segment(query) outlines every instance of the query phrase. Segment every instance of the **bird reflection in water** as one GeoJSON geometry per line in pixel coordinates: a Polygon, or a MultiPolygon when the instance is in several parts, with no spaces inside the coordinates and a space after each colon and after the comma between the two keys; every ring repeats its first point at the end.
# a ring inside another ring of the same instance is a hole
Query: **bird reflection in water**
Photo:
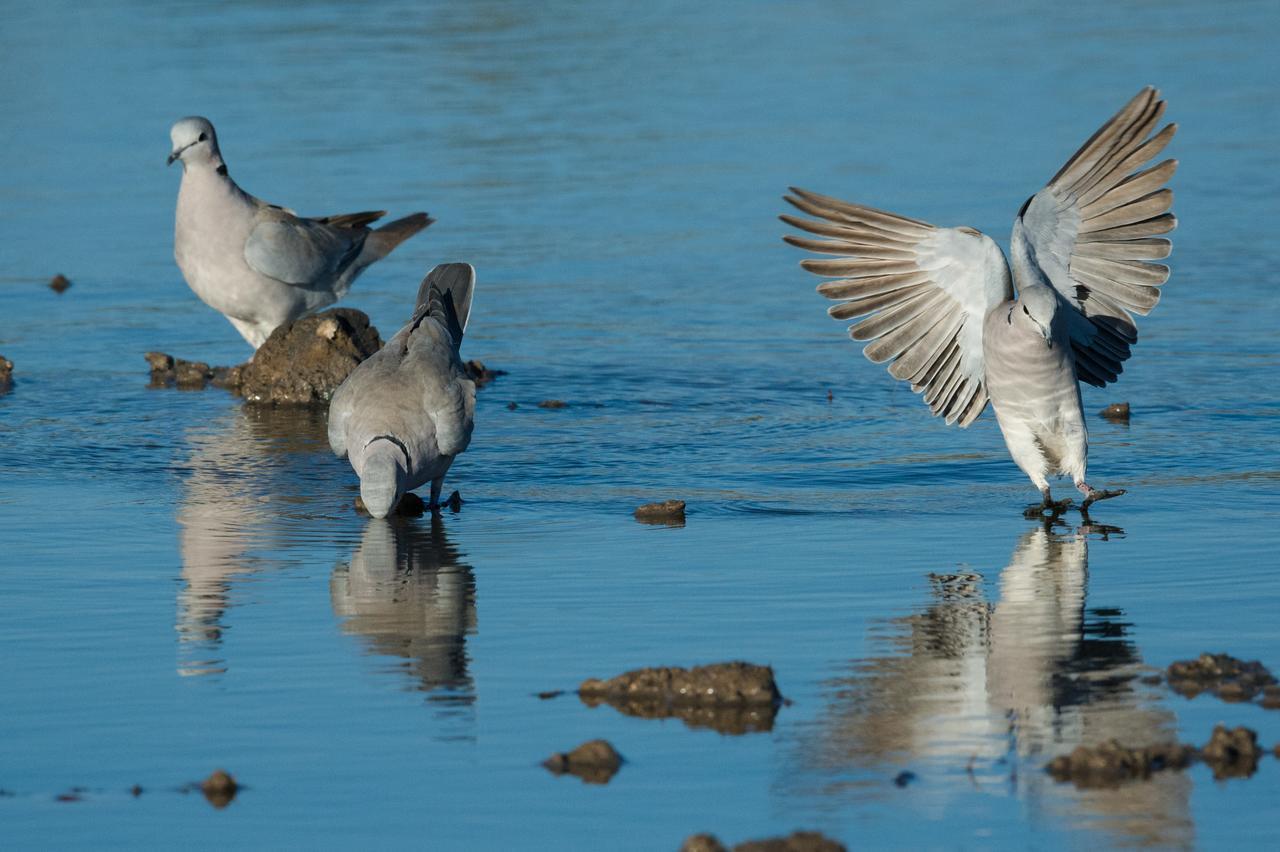
{"type": "Polygon", "coordinates": [[[179,637],[178,673],[185,676],[220,674],[228,669],[221,651],[225,612],[234,599],[237,580],[274,564],[262,553],[283,540],[289,517],[279,504],[295,500],[294,495],[327,493],[311,481],[324,467],[298,463],[298,458],[313,455],[329,460],[323,413],[300,407],[242,406],[211,427],[196,430],[185,437],[191,450],[177,514],[182,564],[176,629],[179,637]]]}
{"type": "Polygon", "coordinates": [[[436,515],[426,519],[373,519],[368,522],[361,542],[348,564],[336,567],[329,583],[334,613],[343,619],[342,632],[363,637],[369,653],[401,658],[396,668],[410,677],[410,688],[428,693],[428,701],[461,714],[474,703],[474,686],[467,667],[466,636],[476,632],[475,580],[471,567],[462,563],[459,551],[448,541],[443,521],[436,515]]]}
{"type": "Polygon", "coordinates": [[[881,796],[890,777],[908,766],[931,779],[926,795],[949,799],[970,794],[1015,796],[1033,804],[1032,812],[1073,828],[1087,827],[1108,834],[1116,842],[1179,847],[1195,843],[1189,810],[1190,778],[1184,773],[1168,772],[1114,789],[1088,790],[1057,784],[1042,770],[1048,759],[1082,744],[1091,745],[1113,737],[1127,744],[1140,745],[1176,739],[1176,717],[1141,684],[1142,660],[1119,609],[1087,606],[1089,544],[1123,534],[1118,528],[1087,524],[1075,530],[1048,520],[1022,535],[999,579],[999,598],[990,603],[980,573],[930,574],[932,601],[920,612],[889,620],[877,629],[874,643],[889,647],[886,655],[852,662],[853,674],[827,682],[828,705],[798,743],[799,775],[815,782],[821,796],[881,796]]]}

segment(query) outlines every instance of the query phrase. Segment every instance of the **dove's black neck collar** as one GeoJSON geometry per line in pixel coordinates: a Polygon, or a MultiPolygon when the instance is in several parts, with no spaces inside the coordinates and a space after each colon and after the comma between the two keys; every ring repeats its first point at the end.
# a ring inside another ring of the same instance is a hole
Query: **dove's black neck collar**
{"type": "Polygon", "coordinates": [[[377,441],[386,441],[391,443],[400,450],[404,457],[405,463],[407,468],[409,464],[409,454],[406,445],[399,439],[391,435],[379,435],[370,439],[365,446],[366,450],[377,441]]]}

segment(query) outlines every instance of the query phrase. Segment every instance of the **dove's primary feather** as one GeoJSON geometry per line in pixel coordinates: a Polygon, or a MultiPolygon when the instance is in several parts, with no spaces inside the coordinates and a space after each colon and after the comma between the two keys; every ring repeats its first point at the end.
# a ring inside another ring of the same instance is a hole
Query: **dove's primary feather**
{"type": "Polygon", "coordinates": [[[328,433],[331,446],[338,456],[347,455],[357,474],[366,479],[365,464],[371,452],[391,448],[405,467],[395,498],[426,483],[442,480],[454,457],[468,447],[474,425],[475,385],[467,376],[458,351],[474,284],[474,271],[469,264],[441,264],[428,275],[411,320],[375,354],[355,368],[335,393],[330,406],[328,433]]]}
{"type": "Polygon", "coordinates": [[[175,257],[189,285],[203,301],[225,315],[256,349],[277,326],[324,307],[343,297],[359,273],[432,222],[425,213],[416,213],[372,231],[368,226],[385,214],[382,210],[315,218],[300,217],[288,209],[264,202],[241,190],[231,178],[219,152],[215,130],[205,118],[193,117],[179,120],[171,131],[174,148],[170,160],[181,159],[184,168],[175,221],[175,257]]]}
{"type": "Polygon", "coordinates": [[[914,219],[796,189],[786,200],[812,218],[782,216],[783,221],[825,239],[786,236],[787,243],[834,257],[801,261],[808,271],[834,278],[818,286],[819,293],[842,302],[828,311],[836,319],[863,317],[849,329],[853,339],[869,341],[863,352],[874,362],[890,361],[890,375],[910,383],[935,413],[965,427],[978,417],[990,398],[1012,455],[1047,497],[1046,473],[1068,472],[1094,498],[1084,481],[1087,440],[1077,380],[1100,386],[1115,380],[1138,337],[1132,313],[1147,314],[1155,305],[1170,269],[1154,261],[1167,257],[1172,244],[1162,236],[1175,226],[1171,191],[1163,186],[1177,167],[1173,159],[1139,171],[1165,147],[1177,128],[1171,124],[1152,134],[1165,108],[1156,91],[1148,86],[1092,136],[1041,191],[1028,200],[1015,220],[1011,244],[1012,272],[998,246],[972,228],[939,228],[914,219]]]}

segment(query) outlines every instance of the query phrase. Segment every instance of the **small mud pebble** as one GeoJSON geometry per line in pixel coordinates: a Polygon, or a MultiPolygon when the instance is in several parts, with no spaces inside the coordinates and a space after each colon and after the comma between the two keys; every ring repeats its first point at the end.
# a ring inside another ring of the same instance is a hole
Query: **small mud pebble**
{"type": "Polygon", "coordinates": [[[829,389],[826,394],[826,398],[829,403],[833,401],[834,397],[833,392],[829,389]]]}
{"type": "MultiPolygon", "coordinates": [[[[818,832],[804,831],[797,831],[787,836],[748,841],[732,846],[732,852],[846,852],[846,846],[818,832]]],[[[680,848],[680,852],[730,852],[714,835],[702,833],[694,835],[686,839],[680,848]]]]}
{"type": "Polygon", "coordinates": [[[473,359],[466,362],[464,366],[468,377],[476,384],[477,388],[483,387],[498,377],[507,375],[507,371],[501,370],[492,370],[486,367],[484,363],[478,360],[473,359]]]}
{"type": "Polygon", "coordinates": [[[1263,688],[1263,692],[1261,700],[1261,706],[1266,709],[1271,710],[1280,709],[1280,685],[1269,685],[1263,688]]]}
{"type": "Polygon", "coordinates": [[[559,697],[565,694],[566,690],[549,690],[536,693],[535,696],[541,700],[547,700],[559,697]]]}
{"type": "Polygon", "coordinates": [[[515,410],[519,407],[516,402],[512,401],[507,404],[507,410],[515,410]]]}
{"type": "Polygon", "coordinates": [[[677,526],[683,526],[685,521],[685,514],[686,502],[673,499],[660,502],[650,503],[642,505],[634,510],[634,518],[641,523],[677,526]]]}
{"type": "Polygon", "coordinates": [[[894,785],[900,788],[904,788],[917,779],[917,775],[910,771],[901,771],[894,779],[894,785]]]}
{"type": "Polygon", "coordinates": [[[224,808],[233,800],[239,788],[238,782],[225,770],[217,769],[201,783],[200,788],[208,801],[216,808],[224,808]]]}
{"type": "Polygon", "coordinates": [[[1167,668],[1167,682],[1170,688],[1190,699],[1204,692],[1212,693],[1224,701],[1237,702],[1251,701],[1267,687],[1278,684],[1276,679],[1267,668],[1257,661],[1244,661],[1225,654],[1202,653],[1197,660],[1176,661],[1167,668]]]}
{"type": "Polygon", "coordinates": [[[49,281],[48,287],[60,295],[72,286],[72,282],[62,274],[57,274],[49,281]]]}
{"type": "Polygon", "coordinates": [[[144,792],[144,788],[137,784],[134,784],[129,790],[130,795],[136,798],[141,796],[144,792]]]}
{"type": "Polygon", "coordinates": [[[1209,742],[1200,751],[1200,758],[1213,769],[1215,780],[1236,777],[1250,778],[1256,771],[1259,758],[1263,755],[1263,749],[1258,746],[1256,732],[1244,726],[1228,729],[1220,724],[1215,726],[1209,742]]]}
{"type": "Polygon", "coordinates": [[[79,791],[71,791],[71,792],[60,794],[55,797],[55,801],[66,803],[83,801],[83,797],[79,791]]]}
{"type": "Polygon", "coordinates": [[[1100,416],[1111,421],[1127,423],[1130,419],[1130,404],[1126,402],[1110,404],[1105,408],[1098,412],[1100,416]]]}
{"type": "Polygon", "coordinates": [[[599,739],[586,742],[570,751],[555,754],[543,762],[543,766],[556,775],[572,774],[580,778],[584,783],[599,784],[607,784],[622,766],[623,758],[609,742],[599,739]]]}
{"type": "Polygon", "coordinates": [[[662,667],[633,670],[608,680],[588,679],[579,686],[579,700],[591,707],[607,704],[626,715],[650,719],[680,718],[687,726],[710,728],[726,734],[741,734],[771,730],[782,700],[770,667],[740,662],[729,662],[691,668],[662,667]]]}
{"type": "Polygon", "coordinates": [[[1187,767],[1195,755],[1194,747],[1176,743],[1161,744],[1138,748],[1125,747],[1114,739],[1093,747],[1079,746],[1068,755],[1063,755],[1051,760],[1045,769],[1059,782],[1069,781],[1082,788],[1117,786],[1122,781],[1147,778],[1154,772],[1167,769],[1179,769],[1187,767]]]}
{"type": "Polygon", "coordinates": [[[548,399],[538,403],[538,408],[551,409],[560,409],[567,408],[568,404],[562,400],[554,399],[548,399]]]}
{"type": "Polygon", "coordinates": [[[3,356],[0,356],[0,392],[7,390],[11,385],[14,363],[3,356]]]}

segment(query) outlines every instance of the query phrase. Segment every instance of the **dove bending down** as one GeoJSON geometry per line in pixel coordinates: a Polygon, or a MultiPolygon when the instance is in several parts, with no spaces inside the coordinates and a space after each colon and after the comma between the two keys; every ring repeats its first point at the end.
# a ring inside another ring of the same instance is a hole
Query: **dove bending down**
{"type": "Polygon", "coordinates": [[[212,124],[203,117],[186,117],[174,124],[170,132],[173,147],[167,162],[182,161],[183,171],[175,219],[175,258],[189,286],[201,300],[224,315],[256,350],[276,327],[331,304],[344,296],[359,273],[434,221],[424,213],[415,213],[373,230],[366,226],[386,215],[383,210],[316,218],[301,218],[288,209],[265,202],[243,191],[228,174],[212,124]]]}
{"type": "Polygon", "coordinates": [[[1062,509],[1070,501],[1052,501],[1048,476],[1068,474],[1088,505],[1124,492],[1094,489],[1086,480],[1087,436],[1078,381],[1101,387],[1116,380],[1138,337],[1133,313],[1145,315],[1156,305],[1170,269],[1154,261],[1170,255],[1171,241],[1160,236],[1173,230],[1172,193],[1165,185],[1178,165],[1173,159],[1145,168],[1173,137],[1177,125],[1170,124],[1152,135],[1166,107],[1155,88],[1147,87],[1104,124],[1020,210],[1011,231],[1011,268],[995,241],[970,227],[940,228],[914,219],[793,188],[786,201],[816,219],[782,216],[784,222],[827,239],[784,237],[791,245],[838,257],[801,261],[806,270],[836,279],[819,284],[818,292],[841,303],[828,311],[837,320],[867,315],[849,328],[852,339],[869,342],[863,353],[921,394],[933,413],[965,428],[978,418],[989,399],[1013,459],[1041,492],[1043,508],[1062,509]]]}
{"type": "Polygon", "coordinates": [[[328,435],[331,448],[340,457],[346,455],[360,479],[361,498],[370,514],[379,519],[391,513],[403,494],[431,482],[430,509],[437,510],[444,478],[454,458],[468,447],[473,427],[475,387],[459,357],[459,349],[468,320],[474,284],[474,269],[464,262],[435,266],[420,286],[412,319],[380,350],[356,367],[334,394],[329,411],[328,435]]]}

